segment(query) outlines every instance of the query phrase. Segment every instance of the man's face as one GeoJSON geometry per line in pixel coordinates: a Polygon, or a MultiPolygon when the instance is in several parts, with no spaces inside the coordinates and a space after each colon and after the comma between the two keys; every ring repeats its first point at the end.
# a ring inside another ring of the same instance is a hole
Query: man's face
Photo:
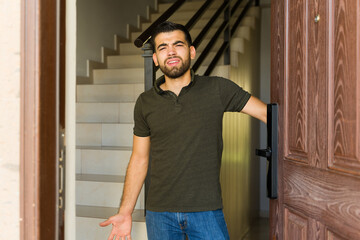
{"type": "Polygon", "coordinates": [[[193,46],[189,46],[185,39],[185,35],[181,30],[176,30],[171,32],[166,32],[158,34],[155,38],[155,53],[153,54],[153,58],[155,65],[160,67],[161,71],[169,78],[176,78],[180,77],[186,73],[190,68],[190,59],[195,59],[195,49],[193,46]]]}

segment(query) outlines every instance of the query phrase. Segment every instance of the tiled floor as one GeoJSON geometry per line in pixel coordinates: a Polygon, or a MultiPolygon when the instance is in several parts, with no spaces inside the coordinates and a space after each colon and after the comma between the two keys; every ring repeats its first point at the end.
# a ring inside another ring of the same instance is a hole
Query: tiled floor
{"type": "Polygon", "coordinates": [[[267,218],[260,218],[256,220],[250,228],[250,230],[247,234],[243,239],[244,240],[265,240],[269,239],[269,219],[267,218]]]}

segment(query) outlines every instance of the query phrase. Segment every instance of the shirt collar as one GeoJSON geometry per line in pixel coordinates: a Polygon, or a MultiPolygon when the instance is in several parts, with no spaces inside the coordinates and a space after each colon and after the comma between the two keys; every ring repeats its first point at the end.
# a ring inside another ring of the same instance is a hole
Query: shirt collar
{"type": "MultiPolygon", "coordinates": [[[[155,81],[154,87],[156,92],[161,95],[161,93],[162,95],[165,91],[160,88],[161,84],[165,83],[165,77],[164,75],[160,77],[155,81]]],[[[195,82],[195,75],[193,70],[191,68],[190,72],[191,76],[191,80],[189,84],[190,85],[185,86],[185,88],[188,88],[192,86],[195,82]]]]}

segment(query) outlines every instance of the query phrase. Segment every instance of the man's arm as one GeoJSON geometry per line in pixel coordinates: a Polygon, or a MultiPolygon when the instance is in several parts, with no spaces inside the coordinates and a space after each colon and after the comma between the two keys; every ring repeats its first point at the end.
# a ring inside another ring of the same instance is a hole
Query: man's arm
{"type": "Polygon", "coordinates": [[[241,112],[245,113],[260,120],[266,124],[267,122],[267,105],[257,98],[252,96],[251,96],[244,108],[243,108],[241,112]]]}
{"type": "Polygon", "coordinates": [[[100,223],[100,226],[104,227],[112,224],[113,226],[112,231],[108,239],[113,239],[116,235],[117,239],[122,239],[126,237],[130,239],[132,219],[131,215],[133,211],[139,194],[145,179],[147,173],[149,160],[150,144],[150,137],[139,137],[134,135],[133,140],[133,149],[129,164],[126,172],[126,176],[120,208],[118,214],[114,215],[104,222],[100,223]]]}
{"type": "Polygon", "coordinates": [[[129,164],[127,169],[124,187],[119,213],[131,214],[134,208],[139,194],[147,174],[149,160],[150,142],[150,137],[139,137],[134,134],[133,141],[133,149],[129,164]]]}

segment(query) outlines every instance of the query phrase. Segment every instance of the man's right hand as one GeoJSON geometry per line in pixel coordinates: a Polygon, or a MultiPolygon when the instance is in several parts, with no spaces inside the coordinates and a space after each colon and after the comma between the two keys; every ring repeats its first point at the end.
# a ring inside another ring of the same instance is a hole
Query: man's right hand
{"type": "Polygon", "coordinates": [[[119,240],[123,240],[128,239],[126,240],[131,240],[131,235],[132,219],[131,214],[129,215],[124,215],[120,213],[111,217],[107,220],[99,224],[102,227],[108,226],[108,225],[112,224],[112,230],[108,240],[113,240],[115,236],[116,238],[114,239],[119,240]]]}
{"type": "Polygon", "coordinates": [[[139,137],[134,134],[133,143],[133,149],[129,164],[127,169],[124,186],[119,213],[111,217],[107,220],[99,224],[102,228],[111,224],[112,224],[112,230],[108,240],[113,240],[115,236],[117,240],[131,240],[132,214],[138,197],[145,179],[147,173],[148,167],[150,147],[150,137],[139,137]]]}

